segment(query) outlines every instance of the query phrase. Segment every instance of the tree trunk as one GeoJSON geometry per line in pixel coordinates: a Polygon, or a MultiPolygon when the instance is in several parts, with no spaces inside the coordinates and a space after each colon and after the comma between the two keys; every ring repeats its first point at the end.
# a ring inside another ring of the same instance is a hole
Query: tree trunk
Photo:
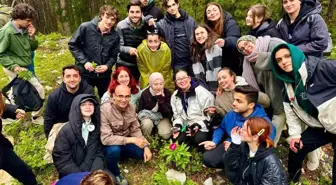
{"type": "Polygon", "coordinates": [[[67,8],[67,1],[65,0],[60,0],[60,6],[61,16],[60,16],[63,29],[63,31],[65,34],[69,34],[71,33],[71,29],[70,24],[68,19],[67,8]]]}

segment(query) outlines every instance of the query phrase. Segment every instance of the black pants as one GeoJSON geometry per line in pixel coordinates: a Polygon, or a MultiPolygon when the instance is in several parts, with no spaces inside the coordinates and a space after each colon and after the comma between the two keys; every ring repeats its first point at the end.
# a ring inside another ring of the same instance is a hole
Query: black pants
{"type": "Polygon", "coordinates": [[[181,132],[177,138],[176,139],[180,145],[181,144],[184,143],[190,147],[194,147],[198,150],[196,151],[202,152],[204,151],[204,147],[203,146],[199,146],[198,144],[204,141],[207,141],[208,139],[208,132],[203,132],[199,131],[193,136],[186,136],[188,135],[184,132],[181,132]]]}
{"type": "Polygon", "coordinates": [[[14,152],[10,147],[4,146],[5,147],[0,146],[0,152],[2,152],[2,156],[0,159],[0,168],[8,173],[13,177],[25,185],[36,185],[37,183],[35,176],[32,171],[14,152]]]}
{"type": "MultiPolygon", "coordinates": [[[[328,132],[325,132],[324,129],[320,128],[316,128],[308,127],[301,135],[301,140],[303,144],[303,148],[296,153],[290,150],[289,155],[288,166],[289,178],[294,182],[298,182],[301,174],[302,163],[309,152],[313,151],[318,148],[331,142],[335,153],[336,143],[336,135],[328,132]]],[[[335,155],[334,153],[333,161],[332,180],[332,185],[336,185],[336,162],[335,155]]]]}
{"type": "Polygon", "coordinates": [[[91,78],[84,76],[82,76],[82,79],[86,80],[91,86],[96,87],[97,87],[98,91],[98,94],[100,98],[101,98],[106,91],[107,91],[109,83],[110,83],[110,75],[107,76],[109,77],[103,78],[91,78]]]}
{"type": "Polygon", "coordinates": [[[125,66],[118,64],[116,64],[116,68],[119,68],[117,67],[122,66],[130,70],[130,71],[132,75],[135,79],[138,83],[140,77],[140,73],[137,66],[131,66],[133,67],[129,66],[125,66]]]}
{"type": "Polygon", "coordinates": [[[223,160],[225,156],[224,144],[222,143],[221,143],[213,149],[205,152],[203,155],[203,164],[206,166],[210,168],[215,168],[224,169],[224,165],[223,160]]]}

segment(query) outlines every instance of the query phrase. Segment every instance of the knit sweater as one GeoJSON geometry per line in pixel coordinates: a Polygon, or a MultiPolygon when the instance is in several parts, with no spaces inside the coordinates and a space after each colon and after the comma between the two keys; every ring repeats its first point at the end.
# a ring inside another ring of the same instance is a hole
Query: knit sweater
{"type": "Polygon", "coordinates": [[[36,39],[30,39],[28,33],[26,29],[23,30],[22,35],[21,33],[17,31],[12,22],[13,21],[9,21],[5,26],[0,29],[0,63],[6,68],[12,71],[18,66],[22,67],[26,67],[31,64],[31,51],[35,50],[38,47],[38,43],[36,39]]]}

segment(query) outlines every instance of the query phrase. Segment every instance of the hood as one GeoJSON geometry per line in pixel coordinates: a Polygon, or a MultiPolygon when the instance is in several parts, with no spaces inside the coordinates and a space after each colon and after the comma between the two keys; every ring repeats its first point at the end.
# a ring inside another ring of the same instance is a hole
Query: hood
{"type": "MultiPolygon", "coordinates": [[[[126,17],[125,19],[127,24],[130,26],[128,27],[135,28],[132,23],[129,17],[126,17]]],[[[145,21],[143,16],[141,19],[141,23],[137,28],[137,29],[141,29],[145,24],[145,21]]]]}
{"type": "Polygon", "coordinates": [[[176,18],[167,12],[167,14],[165,16],[165,20],[170,23],[176,20],[185,20],[189,17],[188,16],[187,12],[183,10],[179,10],[179,11],[181,15],[181,17],[177,18],[176,18]]]}
{"type": "MultiPolygon", "coordinates": [[[[193,79],[191,81],[191,85],[189,89],[186,93],[186,97],[188,98],[192,96],[196,96],[195,88],[199,86],[200,85],[198,81],[193,79]]],[[[179,87],[178,90],[177,94],[183,101],[184,97],[184,93],[179,87]]]]}
{"type": "MultiPolygon", "coordinates": [[[[155,6],[155,2],[153,0],[149,0],[148,3],[148,5],[144,7],[143,8],[143,12],[147,12],[152,8],[155,6]]],[[[144,14],[145,16],[145,13],[144,14]]]]}
{"type": "MultiPolygon", "coordinates": [[[[254,108],[254,111],[247,117],[246,118],[237,113],[236,112],[237,117],[236,117],[239,122],[241,122],[243,124],[248,118],[253,117],[260,117],[264,118],[268,121],[270,122],[270,121],[262,106],[263,105],[257,104],[256,104],[254,108]]],[[[241,126],[242,128],[242,125],[241,126]]]]}
{"type": "Polygon", "coordinates": [[[305,59],[305,55],[304,54],[300,49],[293,45],[291,44],[283,43],[281,44],[280,44],[273,49],[271,56],[271,67],[273,72],[277,78],[285,82],[289,83],[293,83],[295,79],[295,81],[299,81],[300,77],[301,78],[298,71],[305,59]],[[282,70],[278,65],[275,59],[275,53],[280,49],[277,49],[282,47],[285,47],[289,49],[291,54],[292,64],[294,74],[290,73],[287,73],[282,70]],[[293,76],[293,74],[294,75],[294,79],[293,76]]]}
{"type": "Polygon", "coordinates": [[[233,19],[233,16],[229,13],[225,11],[224,12],[224,25],[231,19],[233,19]]]}
{"type": "Polygon", "coordinates": [[[256,30],[257,32],[261,32],[265,30],[267,30],[271,28],[275,28],[276,27],[276,23],[271,19],[267,19],[263,21],[263,23],[253,30],[256,30]]]}
{"type": "MultiPolygon", "coordinates": [[[[97,98],[93,95],[89,94],[80,94],[75,97],[72,102],[71,107],[69,114],[69,123],[72,129],[76,135],[80,138],[82,137],[81,135],[82,123],[84,122],[80,109],[80,102],[85,99],[90,98],[94,99],[97,103],[98,102],[97,98]]],[[[91,121],[95,126],[95,130],[92,132],[100,133],[100,110],[99,105],[100,104],[96,103],[94,105],[94,112],[92,116],[91,117],[91,121]]]]}
{"type": "Polygon", "coordinates": [[[94,25],[96,26],[94,27],[98,27],[99,17],[97,16],[93,18],[90,22],[94,25]]]}
{"type": "MultiPolygon", "coordinates": [[[[266,143],[261,143],[259,146],[255,156],[252,158],[250,159],[253,161],[259,161],[266,158],[267,157],[272,154],[275,153],[275,149],[273,147],[267,148],[266,147],[266,143]]],[[[248,144],[246,144],[247,150],[249,152],[248,144]]]]}
{"type": "MultiPolygon", "coordinates": [[[[316,0],[301,0],[301,6],[299,14],[294,23],[295,23],[299,21],[304,17],[309,16],[307,15],[317,14],[321,14],[322,10],[322,7],[320,2],[316,0]]],[[[284,20],[288,26],[290,23],[289,16],[286,14],[285,13],[284,20]]]]}
{"type": "Polygon", "coordinates": [[[64,93],[70,94],[75,96],[79,94],[83,94],[83,92],[88,86],[89,84],[85,81],[87,80],[81,80],[81,82],[79,84],[79,88],[75,93],[75,94],[70,93],[67,89],[65,84],[63,81],[60,87],[64,93]]]}
{"type": "Polygon", "coordinates": [[[236,76],[235,81],[236,86],[239,86],[248,85],[248,84],[245,79],[246,78],[244,78],[240,76],[236,76]]]}

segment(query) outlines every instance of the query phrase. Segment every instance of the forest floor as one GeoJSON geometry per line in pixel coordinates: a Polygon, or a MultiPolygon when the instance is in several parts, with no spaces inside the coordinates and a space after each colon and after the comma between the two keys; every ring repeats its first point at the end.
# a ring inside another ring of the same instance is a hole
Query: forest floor
{"type": "MultiPolygon", "coordinates": [[[[15,145],[15,151],[33,170],[37,177],[39,183],[47,185],[57,180],[57,172],[52,164],[47,164],[43,159],[45,152],[44,148],[46,141],[43,131],[43,125],[33,125],[28,116],[24,122],[15,122],[4,126],[4,133],[8,136],[13,137],[15,145]]],[[[61,83],[61,70],[63,66],[74,63],[74,60],[68,49],[67,43],[69,38],[64,37],[57,34],[51,34],[44,36],[40,36],[39,41],[40,45],[36,52],[35,63],[35,69],[38,77],[45,89],[47,95],[61,83]]],[[[153,147],[153,160],[146,163],[134,160],[129,160],[121,162],[121,171],[125,174],[131,185],[142,185],[153,184],[166,185],[177,184],[164,179],[162,168],[166,161],[160,156],[161,142],[156,137],[152,140],[151,147],[153,147]]],[[[189,167],[185,170],[188,180],[186,184],[201,184],[211,176],[214,184],[229,184],[223,172],[224,171],[206,168],[202,164],[200,155],[193,151],[189,167]]],[[[323,147],[324,153],[319,168],[313,172],[306,169],[306,165],[304,165],[304,172],[301,179],[302,184],[309,185],[317,185],[330,184],[331,171],[333,150],[331,146],[329,145],[323,147]]],[[[287,167],[288,145],[283,138],[277,146],[278,155],[283,162],[287,167]]],[[[4,87],[9,82],[7,77],[0,67],[0,88],[4,87]]],[[[0,183],[11,184],[18,184],[18,181],[5,182],[1,172],[0,173],[0,183]]]]}

